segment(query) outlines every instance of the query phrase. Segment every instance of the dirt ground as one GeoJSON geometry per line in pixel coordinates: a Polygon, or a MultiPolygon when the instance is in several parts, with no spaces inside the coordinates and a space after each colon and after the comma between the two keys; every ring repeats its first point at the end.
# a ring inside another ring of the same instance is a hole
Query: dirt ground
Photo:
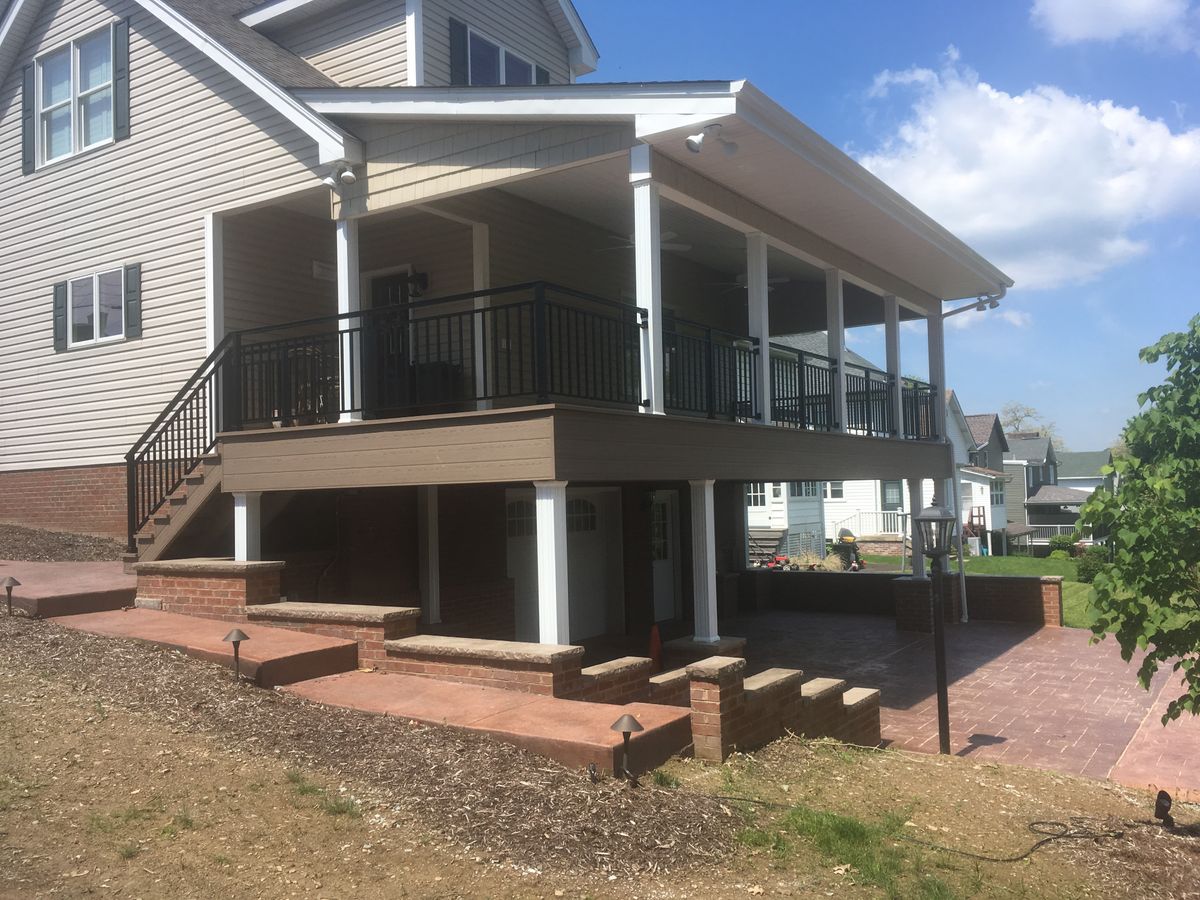
{"type": "Polygon", "coordinates": [[[109,538],[36,529],[16,525],[0,523],[0,559],[43,562],[69,562],[116,561],[121,559],[124,548],[120,542],[109,538]]]}
{"type": "MultiPolygon", "coordinates": [[[[634,897],[1200,897],[1200,836],[1148,826],[1151,798],[1116,787],[1037,771],[889,751],[860,751],[790,738],[719,767],[677,760],[635,789],[572,771],[522,751],[446,730],[316,706],[283,694],[235,685],[226,670],[175,653],[71,632],[48,623],[0,619],[0,897],[634,897]],[[1027,827],[1034,820],[1052,820],[1110,836],[1054,842],[1018,863],[983,862],[914,843],[922,841],[999,857],[1019,854],[1040,838],[1027,827]],[[829,834],[795,818],[806,809],[843,815],[829,834]],[[849,822],[865,824],[870,846],[841,840],[849,822]]],[[[1200,809],[1176,807],[1181,825],[1200,820],[1200,809]]]]}

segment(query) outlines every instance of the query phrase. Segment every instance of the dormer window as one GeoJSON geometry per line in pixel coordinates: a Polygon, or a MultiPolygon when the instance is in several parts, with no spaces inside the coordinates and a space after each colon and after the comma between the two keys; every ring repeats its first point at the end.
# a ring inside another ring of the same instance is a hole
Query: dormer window
{"type": "Polygon", "coordinates": [[[91,149],[128,137],[128,23],[120,21],[41,55],[24,71],[23,124],[23,170],[26,174],[91,149]]]}
{"type": "Polygon", "coordinates": [[[484,36],[465,24],[452,19],[450,23],[451,57],[451,83],[455,85],[487,86],[549,84],[550,78],[548,70],[532,63],[499,43],[484,36]]]}

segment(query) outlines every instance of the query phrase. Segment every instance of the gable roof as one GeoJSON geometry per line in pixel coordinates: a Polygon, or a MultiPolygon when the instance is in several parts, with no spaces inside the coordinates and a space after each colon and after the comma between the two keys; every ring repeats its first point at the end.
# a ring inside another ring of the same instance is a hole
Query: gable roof
{"type": "Polygon", "coordinates": [[[974,414],[965,417],[977,449],[984,447],[990,442],[993,433],[998,433],[1000,437],[1001,448],[1005,451],[1009,450],[1008,442],[999,421],[999,415],[994,413],[974,414]]]}
{"type": "Polygon", "coordinates": [[[1008,434],[1007,439],[1011,450],[1003,455],[1006,461],[1022,461],[1040,465],[1044,464],[1050,451],[1050,439],[1044,436],[1031,434],[1008,434]]]}
{"type": "MultiPolygon", "coordinates": [[[[287,88],[331,87],[336,84],[299,57],[258,34],[234,18],[236,11],[248,5],[244,0],[133,0],[140,6],[256,94],[318,144],[320,162],[360,162],[362,152],[360,142],[288,92],[287,88]]],[[[17,59],[44,0],[9,0],[0,24],[0,79],[5,76],[17,59]]]]}
{"type": "Polygon", "coordinates": [[[1075,505],[1084,503],[1092,496],[1089,492],[1056,485],[1045,484],[1040,486],[1026,501],[1026,505],[1075,505]]]}
{"type": "MultiPolygon", "coordinates": [[[[827,332],[823,331],[814,332],[772,336],[769,342],[811,354],[827,357],[829,352],[827,332]]],[[[847,348],[844,352],[844,361],[851,365],[860,366],[876,370],[881,370],[873,362],[847,348]]]]}
{"type": "Polygon", "coordinates": [[[1057,454],[1059,479],[1066,478],[1093,477],[1101,477],[1101,468],[1112,461],[1111,451],[1107,450],[1089,451],[1072,452],[1062,451],[1057,454]]]}

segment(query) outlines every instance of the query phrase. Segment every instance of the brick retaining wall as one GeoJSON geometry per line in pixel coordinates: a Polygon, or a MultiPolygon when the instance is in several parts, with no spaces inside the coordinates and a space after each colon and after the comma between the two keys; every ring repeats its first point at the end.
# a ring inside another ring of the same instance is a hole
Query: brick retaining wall
{"type": "Polygon", "coordinates": [[[185,615],[229,621],[246,621],[246,606],[279,602],[282,562],[239,562],[217,559],[193,559],[139,563],[134,567],[137,574],[137,605],[185,615]]]}
{"type": "Polygon", "coordinates": [[[124,540],[127,536],[126,487],[126,470],[123,464],[55,468],[0,472],[0,495],[4,500],[0,521],[28,527],[104,536],[124,540]]]}

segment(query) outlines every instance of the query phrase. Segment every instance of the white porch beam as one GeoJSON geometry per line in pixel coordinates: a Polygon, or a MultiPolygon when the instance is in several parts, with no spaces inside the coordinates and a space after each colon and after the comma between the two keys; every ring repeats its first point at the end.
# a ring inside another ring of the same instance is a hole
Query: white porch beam
{"type": "Polygon", "coordinates": [[[694,637],[696,641],[714,643],[719,641],[717,614],[714,480],[690,480],[694,610],[694,637]]]}
{"type": "Polygon", "coordinates": [[[561,481],[535,482],[536,535],[538,582],[538,624],[539,642],[545,644],[568,644],[570,640],[566,514],[567,496],[567,483],[561,481]]]}
{"type": "Polygon", "coordinates": [[[428,624],[440,624],[440,555],[438,487],[434,485],[418,486],[417,500],[419,569],[419,587],[422,611],[422,621],[428,624]]]}
{"type": "Polygon", "coordinates": [[[832,379],[833,409],[838,431],[846,432],[848,421],[845,385],[845,329],[844,306],[844,284],[842,272],[835,268],[825,269],[828,354],[833,360],[836,366],[836,377],[832,379]]]}
{"type": "Polygon", "coordinates": [[[661,252],[660,199],[658,186],[651,179],[651,148],[645,144],[639,144],[630,149],[630,182],[633,188],[636,303],[648,312],[647,327],[643,330],[642,353],[642,399],[650,402],[644,409],[652,414],[664,414],[663,315],[661,289],[661,252]]]}
{"type": "Polygon", "coordinates": [[[887,371],[893,380],[891,399],[894,432],[897,437],[904,437],[903,398],[899,317],[900,305],[896,295],[885,295],[883,299],[885,324],[886,361],[887,371]]]}
{"type": "Polygon", "coordinates": [[[757,376],[759,392],[760,420],[763,424],[770,424],[772,420],[772,395],[770,345],[768,246],[766,236],[760,232],[754,232],[747,235],[747,295],[750,336],[758,339],[757,376]]]}
{"type": "Polygon", "coordinates": [[[243,492],[234,494],[234,560],[240,562],[261,560],[261,492],[243,492]]]}
{"type": "Polygon", "coordinates": [[[930,381],[935,390],[932,404],[935,419],[934,426],[938,438],[943,441],[949,440],[946,430],[946,381],[944,339],[944,322],[940,313],[927,317],[928,364],[930,381]]]}
{"type": "MultiPolygon", "coordinates": [[[[339,319],[340,380],[341,388],[340,406],[342,410],[339,420],[343,422],[361,420],[363,403],[361,378],[362,346],[360,332],[350,330],[357,327],[360,320],[353,318],[339,319]]],[[[361,311],[359,252],[359,223],[357,219],[338,220],[336,229],[337,291],[337,307],[339,315],[361,311]]]]}
{"type": "Polygon", "coordinates": [[[911,540],[912,546],[912,570],[914,577],[927,578],[923,542],[917,517],[924,507],[923,494],[923,481],[921,477],[908,479],[908,484],[911,508],[910,513],[911,540]]]}

